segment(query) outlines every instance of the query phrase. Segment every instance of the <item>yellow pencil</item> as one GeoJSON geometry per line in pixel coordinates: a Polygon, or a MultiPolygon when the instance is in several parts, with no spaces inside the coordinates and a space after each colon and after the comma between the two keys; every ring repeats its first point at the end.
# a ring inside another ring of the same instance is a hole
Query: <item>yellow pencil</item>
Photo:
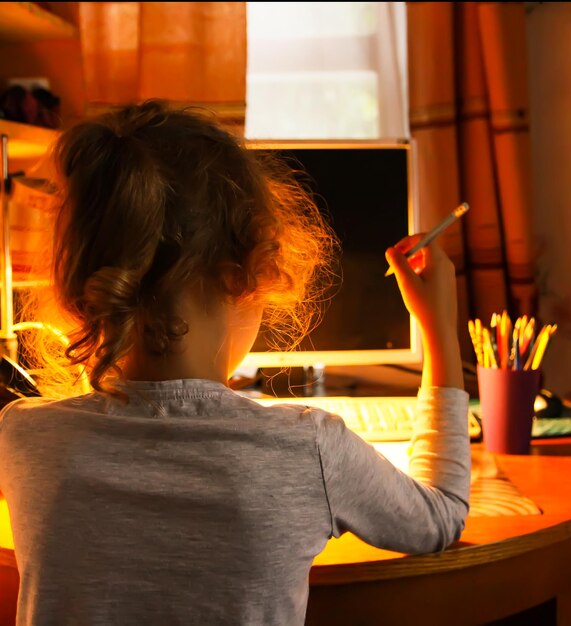
{"type": "Polygon", "coordinates": [[[525,329],[523,332],[523,337],[520,348],[520,352],[523,358],[527,350],[534,335],[535,327],[535,318],[531,317],[526,325],[525,329]]]}
{"type": "Polygon", "coordinates": [[[509,315],[506,310],[506,344],[508,355],[508,360],[507,367],[510,368],[511,366],[512,348],[511,347],[513,343],[513,327],[511,319],[509,315]]]}
{"type": "Polygon", "coordinates": [[[501,365],[502,369],[507,369],[509,361],[508,328],[507,311],[503,310],[501,317],[500,324],[501,352],[501,365]]]}
{"type": "Polygon", "coordinates": [[[540,341],[538,338],[538,347],[536,351],[531,365],[531,369],[535,370],[539,368],[549,341],[550,335],[550,328],[549,324],[545,329],[541,336],[540,341]]]}
{"type": "Polygon", "coordinates": [[[477,360],[478,364],[482,366],[484,365],[482,359],[482,355],[480,354],[474,321],[468,320],[468,326],[469,332],[473,345],[477,360]]]}
{"type": "Polygon", "coordinates": [[[475,330],[476,348],[477,356],[479,360],[481,365],[484,365],[484,358],[482,336],[482,325],[480,320],[476,318],[475,323],[475,330]]]}
{"type": "Polygon", "coordinates": [[[542,327],[540,331],[535,340],[534,344],[525,364],[524,369],[531,369],[536,354],[542,341],[544,336],[549,334],[549,325],[542,327]]]}
{"type": "Polygon", "coordinates": [[[539,344],[539,342],[544,332],[544,328],[542,328],[536,337],[535,341],[526,361],[523,369],[530,369],[539,344]]]}
{"type": "MultiPolygon", "coordinates": [[[[528,323],[528,316],[524,314],[520,319],[519,317],[520,323],[520,333],[519,331],[520,349],[521,347],[521,342],[523,339],[525,331],[525,329],[528,323]]],[[[520,351],[521,353],[521,348],[520,351]]]]}
{"type": "Polygon", "coordinates": [[[478,317],[475,321],[475,331],[477,346],[477,353],[481,360],[483,366],[484,364],[484,355],[483,342],[482,325],[481,321],[478,317]]]}
{"type": "Polygon", "coordinates": [[[493,348],[491,341],[490,331],[486,328],[483,329],[484,350],[484,354],[488,355],[488,359],[489,363],[488,367],[496,368],[498,367],[493,348]]]}

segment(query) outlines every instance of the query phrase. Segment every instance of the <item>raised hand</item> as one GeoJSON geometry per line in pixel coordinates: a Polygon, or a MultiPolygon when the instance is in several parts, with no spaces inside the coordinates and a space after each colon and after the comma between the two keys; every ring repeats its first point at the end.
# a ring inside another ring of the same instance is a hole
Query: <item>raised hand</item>
{"type": "Polygon", "coordinates": [[[463,387],[463,382],[457,332],[457,304],[455,270],[454,265],[439,245],[433,242],[408,259],[404,255],[423,235],[419,234],[405,238],[394,247],[387,250],[386,257],[394,272],[406,307],[419,323],[421,330],[425,355],[425,365],[423,377],[423,385],[429,385],[463,387]]]}

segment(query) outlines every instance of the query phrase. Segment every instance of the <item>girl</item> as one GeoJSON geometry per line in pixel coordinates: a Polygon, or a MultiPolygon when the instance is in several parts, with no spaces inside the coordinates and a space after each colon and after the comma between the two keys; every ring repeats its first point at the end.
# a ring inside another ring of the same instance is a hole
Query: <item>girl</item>
{"type": "Polygon", "coordinates": [[[308,195],[280,169],[263,161],[209,119],[149,102],[83,122],[62,135],[56,150],[61,192],[54,242],[54,287],[60,304],[78,326],[67,352],[72,363],[88,365],[94,393],[56,401],[20,400],[6,407],[0,418],[0,487],[9,505],[21,582],[17,624],[97,625],[192,624],[302,625],[305,618],[310,564],[329,539],[350,531],[376,547],[414,553],[442,550],[460,536],[468,508],[470,468],[467,410],[456,331],[454,267],[435,243],[423,252],[422,273],[416,274],[398,249],[386,251],[408,308],[421,324],[425,357],[409,478],[344,426],[343,419],[320,410],[286,405],[266,409],[228,389],[228,379],[252,345],[263,318],[268,326],[301,333],[308,328],[308,303],[314,302],[325,285],[336,243],[308,195]]]}

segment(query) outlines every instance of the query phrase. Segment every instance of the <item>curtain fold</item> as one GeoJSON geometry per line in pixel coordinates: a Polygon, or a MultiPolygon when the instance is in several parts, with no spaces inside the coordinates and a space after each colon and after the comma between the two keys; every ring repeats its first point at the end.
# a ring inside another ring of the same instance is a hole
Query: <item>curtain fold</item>
{"type": "Polygon", "coordinates": [[[246,85],[246,10],[244,2],[81,2],[80,7],[80,28],[88,114],[110,105],[121,104],[153,98],[162,98],[177,104],[196,104],[214,110],[223,122],[243,129],[246,85]]]}
{"type": "Polygon", "coordinates": [[[467,331],[468,318],[480,317],[488,325],[492,314],[506,308],[512,316],[536,314],[535,257],[531,205],[531,165],[528,117],[524,4],[495,2],[407,2],[411,131],[418,148],[420,201],[424,230],[429,229],[463,200],[472,208],[461,221],[441,236],[441,243],[456,265],[459,296],[459,328],[464,359],[474,360],[473,351],[467,331]]]}
{"type": "MultiPolygon", "coordinates": [[[[453,11],[451,3],[407,3],[408,30],[409,96],[411,135],[417,150],[419,177],[420,229],[426,231],[433,227],[465,199],[461,195],[458,150],[458,130],[456,122],[456,99],[455,80],[453,11]]],[[[457,222],[442,234],[439,241],[456,266],[458,291],[458,315],[460,327],[467,329],[468,311],[468,291],[465,270],[465,257],[461,222],[457,222]]],[[[470,347],[466,333],[460,332],[462,355],[469,355],[470,347]]]]}
{"type": "Polygon", "coordinates": [[[480,30],[474,27],[478,22],[478,4],[466,2],[461,5],[455,15],[455,40],[457,44],[457,72],[459,149],[458,154],[460,165],[462,191],[472,208],[464,223],[465,242],[469,268],[470,294],[470,312],[472,316],[484,320],[488,323],[493,312],[508,308],[508,294],[504,260],[504,242],[496,174],[496,162],[491,130],[485,69],[483,62],[480,30]]]}
{"type": "Polygon", "coordinates": [[[528,88],[526,54],[526,31],[524,3],[478,3],[478,13],[490,111],[490,121],[495,157],[499,195],[499,202],[503,223],[509,302],[516,313],[535,312],[537,296],[534,279],[535,272],[531,182],[531,155],[528,110],[528,88]]]}

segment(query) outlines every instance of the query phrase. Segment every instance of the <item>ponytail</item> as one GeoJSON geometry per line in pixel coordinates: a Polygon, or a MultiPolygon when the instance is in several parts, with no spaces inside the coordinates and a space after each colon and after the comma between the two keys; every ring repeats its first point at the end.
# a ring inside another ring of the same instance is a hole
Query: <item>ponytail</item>
{"type": "Polygon", "coordinates": [[[141,281],[152,264],[162,236],[167,190],[167,184],[151,153],[135,135],[120,136],[104,125],[87,122],[72,129],[58,144],[56,154],[66,185],[66,193],[56,224],[56,239],[54,277],[60,300],[81,322],[65,353],[74,365],[86,363],[94,356],[90,378],[91,385],[98,390],[102,389],[102,377],[132,348],[141,281]]]}

